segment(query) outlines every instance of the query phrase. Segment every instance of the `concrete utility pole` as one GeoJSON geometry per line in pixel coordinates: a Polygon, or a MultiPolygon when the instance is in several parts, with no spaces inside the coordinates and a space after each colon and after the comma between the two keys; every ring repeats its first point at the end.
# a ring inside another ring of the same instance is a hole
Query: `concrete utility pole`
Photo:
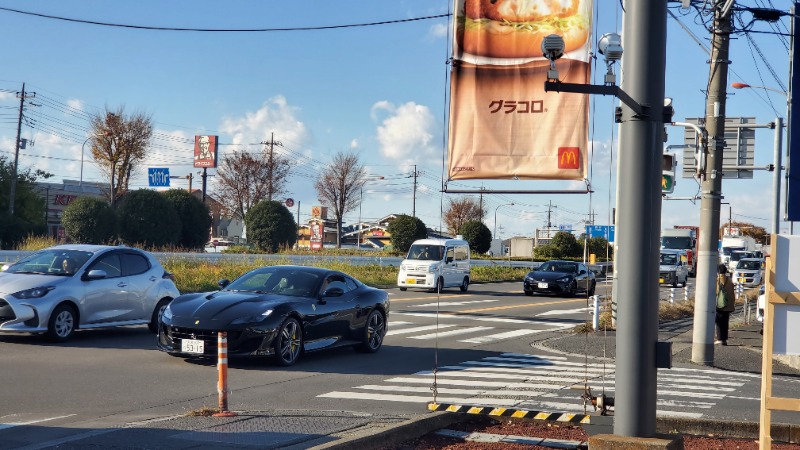
{"type": "Polygon", "coordinates": [[[621,112],[618,188],[619,200],[616,213],[616,239],[618,243],[615,266],[618,277],[616,289],[617,302],[616,377],[614,435],[654,438],[656,430],[656,400],[657,384],[656,351],[658,336],[658,280],[660,247],[659,243],[662,199],[661,186],[665,81],[667,0],[630,0],[625,3],[623,26],[622,90],[642,107],[639,114],[623,101],[621,112]]]}
{"type": "MultiPolygon", "coordinates": [[[[22,123],[25,99],[26,99],[25,85],[23,82],[21,94],[19,94],[20,100],[17,132],[16,136],[15,153],[12,176],[10,189],[9,208],[9,215],[13,217],[15,210],[15,200],[18,175],[18,165],[21,136],[21,127],[22,123]]],[[[30,95],[35,96],[35,93],[30,95]]]]}
{"type": "Polygon", "coordinates": [[[696,279],[696,292],[692,352],[692,362],[699,364],[712,365],[714,360],[714,343],[716,304],[715,300],[720,216],[720,204],[722,196],[722,163],[723,163],[726,93],[729,59],[729,43],[731,28],[731,8],[724,9],[725,0],[715,0],[709,87],[706,108],[706,128],[709,140],[706,158],[706,169],[701,182],[701,201],[700,232],[698,248],[698,273],[696,279]]]}

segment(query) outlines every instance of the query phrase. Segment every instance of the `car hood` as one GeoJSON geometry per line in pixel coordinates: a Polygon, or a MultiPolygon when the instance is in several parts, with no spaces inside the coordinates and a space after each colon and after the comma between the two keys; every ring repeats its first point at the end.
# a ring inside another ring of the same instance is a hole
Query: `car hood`
{"type": "Polygon", "coordinates": [[[63,283],[68,280],[72,279],[71,277],[51,275],[31,274],[23,274],[0,272],[0,295],[6,294],[12,294],[24,290],[44,286],[56,286],[63,283]]]}
{"type": "Polygon", "coordinates": [[[535,271],[528,274],[528,276],[538,281],[553,281],[564,277],[566,276],[573,277],[576,275],[573,273],[561,272],[539,271],[535,271]]]}
{"type": "Polygon", "coordinates": [[[170,307],[173,317],[173,323],[177,325],[188,321],[195,325],[226,324],[235,319],[259,315],[267,310],[276,308],[281,305],[297,301],[299,298],[273,294],[261,294],[250,292],[217,291],[209,293],[187,294],[181,296],[170,302],[170,307]]]}
{"type": "Polygon", "coordinates": [[[679,266],[669,265],[660,265],[659,267],[659,271],[676,271],[678,267],[679,266]]]}

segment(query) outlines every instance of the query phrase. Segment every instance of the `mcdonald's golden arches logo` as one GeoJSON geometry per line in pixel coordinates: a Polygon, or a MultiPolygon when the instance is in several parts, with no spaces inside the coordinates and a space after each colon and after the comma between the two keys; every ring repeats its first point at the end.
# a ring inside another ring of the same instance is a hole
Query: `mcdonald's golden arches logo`
{"type": "Polygon", "coordinates": [[[580,169],[580,149],[577,147],[558,147],[558,169],[580,169]]]}

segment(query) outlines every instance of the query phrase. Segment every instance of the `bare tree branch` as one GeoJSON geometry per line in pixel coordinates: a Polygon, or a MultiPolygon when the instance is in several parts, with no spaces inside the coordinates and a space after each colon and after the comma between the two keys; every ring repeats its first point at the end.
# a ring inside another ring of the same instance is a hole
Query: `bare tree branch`
{"type": "Polygon", "coordinates": [[[332,209],[337,223],[337,248],[341,248],[341,232],[343,215],[357,208],[361,199],[360,192],[366,182],[366,171],[355,152],[339,152],[334,157],[329,168],[320,173],[315,184],[319,199],[322,204],[332,209]]]}

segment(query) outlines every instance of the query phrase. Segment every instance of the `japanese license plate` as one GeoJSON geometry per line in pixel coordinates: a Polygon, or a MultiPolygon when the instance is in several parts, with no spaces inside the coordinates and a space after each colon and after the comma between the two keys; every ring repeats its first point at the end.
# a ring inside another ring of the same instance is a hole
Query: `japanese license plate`
{"type": "Polygon", "coordinates": [[[416,279],[414,278],[407,278],[407,284],[416,284],[416,279]]]}
{"type": "Polygon", "coordinates": [[[204,341],[200,340],[190,339],[182,339],[181,344],[181,351],[187,353],[191,353],[200,354],[204,353],[204,341]]]}
{"type": "Polygon", "coordinates": [[[739,280],[738,280],[740,284],[746,283],[745,282],[745,278],[739,278],[739,280]]]}
{"type": "Polygon", "coordinates": [[[660,278],[659,281],[661,283],[665,283],[665,279],[664,278],[660,278]]]}
{"type": "Polygon", "coordinates": [[[549,287],[548,283],[544,282],[539,282],[538,284],[537,282],[537,287],[541,289],[547,289],[549,287]]]}

